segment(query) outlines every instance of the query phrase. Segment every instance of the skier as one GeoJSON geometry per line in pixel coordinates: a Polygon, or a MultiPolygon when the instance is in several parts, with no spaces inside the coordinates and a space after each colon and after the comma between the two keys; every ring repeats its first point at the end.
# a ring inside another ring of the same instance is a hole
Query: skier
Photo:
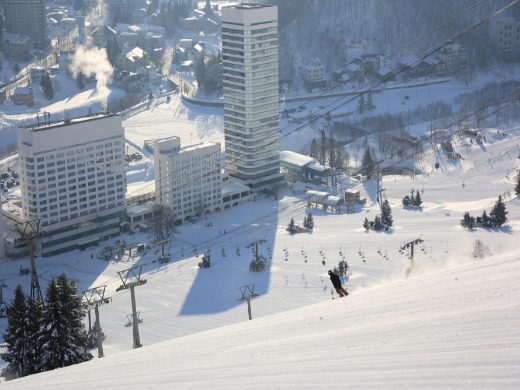
{"type": "Polygon", "coordinates": [[[341,280],[339,276],[331,271],[330,269],[328,272],[331,281],[336,291],[340,296],[341,297],[347,296],[349,294],[344,289],[341,284],[341,280]]]}

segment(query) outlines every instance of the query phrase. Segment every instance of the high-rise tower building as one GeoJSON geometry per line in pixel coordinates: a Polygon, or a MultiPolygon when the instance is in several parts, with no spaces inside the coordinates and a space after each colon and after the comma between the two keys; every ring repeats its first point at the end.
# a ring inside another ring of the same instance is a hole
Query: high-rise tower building
{"type": "Polygon", "coordinates": [[[5,255],[5,241],[4,225],[4,221],[2,212],[2,208],[1,195],[0,197],[0,262],[1,262],[5,255]]]}
{"type": "Polygon", "coordinates": [[[17,135],[19,155],[23,221],[39,220],[41,229],[46,234],[41,241],[41,255],[52,255],[78,248],[82,248],[119,235],[121,219],[126,215],[125,195],[126,191],[124,140],[124,130],[120,116],[102,113],[83,117],[54,122],[40,120],[36,124],[18,126],[17,135]]]}
{"type": "Polygon", "coordinates": [[[240,179],[254,191],[269,189],[283,182],[283,177],[280,172],[279,86],[278,71],[278,21],[277,6],[245,3],[222,8],[222,44],[223,66],[224,122],[226,157],[226,167],[230,176],[240,179]]]}
{"type": "Polygon", "coordinates": [[[30,37],[36,46],[42,48],[46,46],[48,42],[47,21],[45,4],[45,0],[4,0],[5,29],[7,33],[18,33],[30,37]]]}

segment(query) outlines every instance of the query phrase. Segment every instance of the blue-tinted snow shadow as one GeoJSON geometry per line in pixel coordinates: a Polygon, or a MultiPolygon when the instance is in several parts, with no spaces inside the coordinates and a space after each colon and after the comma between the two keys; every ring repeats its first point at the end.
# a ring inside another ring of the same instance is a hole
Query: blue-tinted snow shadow
{"type": "Polygon", "coordinates": [[[202,244],[198,246],[200,253],[198,259],[202,261],[202,254],[210,249],[211,263],[210,268],[199,268],[196,272],[195,279],[180,311],[180,315],[194,315],[209,314],[226,311],[242,304],[240,287],[254,284],[254,293],[260,295],[267,294],[270,278],[270,270],[272,262],[270,258],[274,244],[278,222],[278,202],[272,200],[268,201],[262,200],[262,207],[237,206],[213,216],[208,219],[214,225],[206,231],[218,229],[214,238],[204,231],[206,222],[202,220],[198,224],[201,230],[199,234],[202,244]],[[265,268],[262,272],[253,272],[249,270],[250,265],[256,245],[250,244],[258,240],[266,241],[258,244],[258,254],[264,257],[267,261],[265,268]]]}

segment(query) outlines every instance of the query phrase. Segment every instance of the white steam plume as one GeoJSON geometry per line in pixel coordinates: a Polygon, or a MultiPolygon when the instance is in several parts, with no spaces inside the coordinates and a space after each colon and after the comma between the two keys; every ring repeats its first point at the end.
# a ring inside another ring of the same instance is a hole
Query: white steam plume
{"type": "Polygon", "coordinates": [[[114,70],[108,59],[106,50],[95,47],[89,47],[83,45],[77,46],[75,52],[72,56],[69,69],[75,79],[82,72],[87,78],[95,74],[96,82],[96,88],[99,89],[106,86],[111,81],[114,70]]]}

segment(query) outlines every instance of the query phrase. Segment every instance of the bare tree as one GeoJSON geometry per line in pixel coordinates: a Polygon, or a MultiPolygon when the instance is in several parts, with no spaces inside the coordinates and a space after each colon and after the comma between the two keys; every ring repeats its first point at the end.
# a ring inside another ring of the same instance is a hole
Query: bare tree
{"type": "Polygon", "coordinates": [[[175,220],[175,215],[172,210],[173,209],[163,205],[157,204],[154,206],[153,213],[154,218],[151,226],[151,231],[155,240],[157,241],[163,241],[169,239],[173,233],[174,222],[175,220]]]}

